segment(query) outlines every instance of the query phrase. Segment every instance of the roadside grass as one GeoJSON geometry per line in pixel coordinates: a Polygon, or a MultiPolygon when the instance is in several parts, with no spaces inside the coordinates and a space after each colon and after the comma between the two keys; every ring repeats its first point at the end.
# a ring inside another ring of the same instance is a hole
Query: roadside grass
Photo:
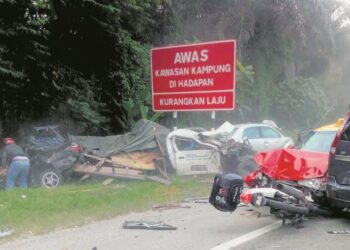
{"type": "Polygon", "coordinates": [[[183,198],[193,196],[208,196],[210,192],[211,186],[210,182],[211,176],[207,176],[205,182],[202,177],[194,177],[190,178],[180,177],[176,177],[172,178],[172,184],[168,186],[149,181],[145,182],[119,182],[108,185],[103,185],[99,183],[69,184],[52,190],[40,188],[32,188],[23,190],[17,189],[10,192],[0,191],[0,228],[7,227],[13,228],[16,232],[12,238],[24,234],[41,234],[56,229],[80,226],[93,221],[110,218],[131,212],[139,212],[149,209],[154,205],[170,203],[181,201],[183,198]]]}

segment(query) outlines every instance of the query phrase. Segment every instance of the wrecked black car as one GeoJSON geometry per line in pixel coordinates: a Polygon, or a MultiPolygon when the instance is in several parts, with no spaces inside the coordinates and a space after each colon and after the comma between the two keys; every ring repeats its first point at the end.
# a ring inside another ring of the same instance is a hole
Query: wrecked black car
{"type": "Polygon", "coordinates": [[[69,141],[68,136],[63,136],[63,135],[57,126],[43,126],[39,127],[33,127],[25,141],[23,146],[30,160],[31,165],[30,176],[30,183],[35,186],[41,186],[47,188],[54,188],[62,184],[64,180],[64,178],[70,175],[73,165],[79,160],[80,154],[80,147],[77,143],[69,141]]]}

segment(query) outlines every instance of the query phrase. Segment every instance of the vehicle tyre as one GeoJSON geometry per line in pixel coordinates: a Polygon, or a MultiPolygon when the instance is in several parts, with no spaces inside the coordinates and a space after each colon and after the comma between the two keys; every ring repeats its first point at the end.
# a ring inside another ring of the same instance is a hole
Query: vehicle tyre
{"type": "Polygon", "coordinates": [[[50,189],[55,188],[63,184],[63,176],[56,170],[52,168],[48,168],[50,169],[46,169],[41,172],[40,172],[38,180],[40,186],[50,189]]]}

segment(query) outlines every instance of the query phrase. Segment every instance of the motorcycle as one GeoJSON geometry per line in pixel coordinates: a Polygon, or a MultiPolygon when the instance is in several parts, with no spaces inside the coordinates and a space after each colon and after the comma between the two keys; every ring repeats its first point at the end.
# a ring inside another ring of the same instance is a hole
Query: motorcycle
{"type": "Polygon", "coordinates": [[[322,215],[326,216],[331,215],[331,211],[328,206],[326,192],[327,180],[325,179],[327,166],[320,165],[318,160],[314,165],[310,157],[320,158],[322,155],[303,155],[304,152],[294,149],[281,149],[272,151],[260,153],[255,156],[255,161],[259,167],[244,178],[239,175],[232,173],[228,173],[215,176],[214,182],[209,202],[216,208],[222,211],[226,211],[233,212],[241,202],[261,214],[273,214],[282,219],[284,225],[287,219],[297,226],[302,226],[305,216],[322,215]]]}

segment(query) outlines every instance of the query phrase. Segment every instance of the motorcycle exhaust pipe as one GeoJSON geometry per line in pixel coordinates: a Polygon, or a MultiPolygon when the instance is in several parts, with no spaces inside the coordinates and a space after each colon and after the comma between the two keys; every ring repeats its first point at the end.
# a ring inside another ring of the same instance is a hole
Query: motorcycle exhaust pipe
{"type": "Polygon", "coordinates": [[[276,186],[276,188],[280,191],[285,193],[296,198],[297,199],[304,200],[305,198],[305,196],[303,192],[295,188],[288,185],[283,184],[281,183],[277,183],[276,186]]]}
{"type": "Polygon", "coordinates": [[[305,207],[299,207],[289,204],[288,204],[281,202],[269,199],[266,200],[266,205],[276,209],[278,209],[293,213],[303,214],[305,215],[309,213],[309,210],[305,207]]]}

